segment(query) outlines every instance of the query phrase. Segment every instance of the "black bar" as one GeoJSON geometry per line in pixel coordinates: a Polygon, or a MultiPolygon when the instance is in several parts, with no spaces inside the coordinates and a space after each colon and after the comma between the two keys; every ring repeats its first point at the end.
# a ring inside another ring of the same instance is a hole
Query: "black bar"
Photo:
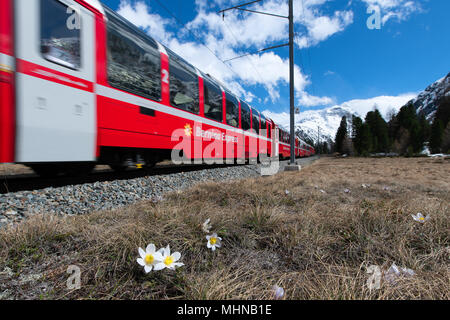
{"type": "Polygon", "coordinates": [[[153,117],[155,117],[155,110],[154,110],[150,108],[142,107],[141,105],[140,110],[140,112],[141,114],[153,117]]]}
{"type": "Polygon", "coordinates": [[[263,1],[261,0],[257,0],[250,2],[246,3],[236,6],[225,9],[218,12],[219,13],[220,13],[234,9],[240,8],[240,7],[248,5],[259,2],[263,1]]]}
{"type": "Polygon", "coordinates": [[[286,44],[278,45],[262,49],[252,53],[249,53],[239,56],[229,59],[223,61],[226,62],[233,60],[250,55],[259,53],[265,51],[282,47],[287,46],[289,46],[289,43],[286,44]]]}
{"type": "Polygon", "coordinates": [[[260,14],[272,16],[282,18],[288,19],[289,17],[284,16],[280,15],[274,14],[263,12],[252,10],[240,8],[236,8],[236,9],[244,11],[248,11],[248,12],[260,14]]]}

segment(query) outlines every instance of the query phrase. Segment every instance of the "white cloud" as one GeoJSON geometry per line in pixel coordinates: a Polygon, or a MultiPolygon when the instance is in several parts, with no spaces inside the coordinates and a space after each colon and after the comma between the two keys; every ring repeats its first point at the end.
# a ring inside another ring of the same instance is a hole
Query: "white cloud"
{"type": "Polygon", "coordinates": [[[328,97],[319,97],[310,95],[306,92],[302,92],[300,95],[299,102],[302,107],[309,107],[325,105],[331,105],[334,101],[332,98],[328,97]]]}
{"type": "Polygon", "coordinates": [[[362,117],[364,118],[367,113],[377,108],[381,112],[382,116],[386,118],[386,116],[391,109],[394,109],[396,112],[403,106],[408,102],[416,97],[418,95],[415,93],[407,93],[396,96],[380,96],[372,98],[366,99],[358,99],[347,101],[338,106],[346,107],[350,108],[356,112],[362,117]]]}
{"type": "Polygon", "coordinates": [[[166,30],[166,26],[174,22],[170,20],[162,18],[160,15],[151,13],[149,8],[145,2],[139,1],[132,5],[129,1],[125,1],[121,0],[117,12],[125,18],[130,21],[138,27],[143,29],[158,40],[165,43],[174,36],[166,30]]]}
{"type": "MultiPolygon", "coordinates": [[[[287,41],[288,20],[233,10],[226,13],[224,22],[217,9],[231,6],[241,2],[237,0],[196,0],[197,16],[189,22],[176,34],[168,31],[169,27],[177,22],[170,19],[166,19],[153,12],[151,7],[143,1],[121,0],[118,13],[147,32],[201,70],[212,75],[224,84],[237,95],[249,100],[255,100],[255,95],[243,86],[264,86],[272,102],[280,98],[280,87],[289,85],[289,61],[272,52],[268,52],[230,61],[227,66],[217,59],[226,60],[254,50],[287,41]],[[189,30],[197,36],[193,40],[189,30]]],[[[294,0],[294,12],[296,24],[305,26],[304,38],[296,43],[302,47],[314,45],[345,29],[353,20],[353,11],[336,11],[329,16],[322,13],[319,9],[327,0],[294,0]]],[[[310,96],[305,89],[311,82],[297,64],[294,70],[296,97],[299,103],[306,106],[326,105],[332,103],[332,98],[310,96]]],[[[267,0],[249,7],[253,9],[287,16],[288,9],[286,0],[267,0]]]]}
{"type": "Polygon", "coordinates": [[[303,48],[316,45],[321,42],[324,41],[333,35],[344,30],[353,23],[354,14],[352,10],[339,11],[335,11],[332,16],[321,14],[317,7],[319,5],[323,4],[324,1],[306,1],[304,7],[301,11],[299,10],[296,16],[296,22],[302,24],[307,30],[295,40],[297,44],[300,48],[303,48]]]}

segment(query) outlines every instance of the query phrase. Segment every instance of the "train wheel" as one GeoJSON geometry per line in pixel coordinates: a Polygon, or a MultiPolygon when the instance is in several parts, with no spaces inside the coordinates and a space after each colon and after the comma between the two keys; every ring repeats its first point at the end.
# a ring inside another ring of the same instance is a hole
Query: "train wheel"
{"type": "Polygon", "coordinates": [[[30,168],[38,175],[43,178],[54,178],[58,176],[62,173],[62,169],[61,166],[56,165],[52,164],[33,164],[35,165],[30,165],[30,168]]]}
{"type": "Polygon", "coordinates": [[[149,162],[151,163],[146,163],[146,165],[142,168],[147,172],[151,172],[155,166],[156,164],[156,162],[149,162]]]}
{"type": "Polygon", "coordinates": [[[93,163],[87,163],[85,164],[78,164],[68,165],[63,168],[63,172],[68,176],[74,177],[79,176],[86,176],[91,173],[95,166],[95,164],[93,163]]]}
{"type": "Polygon", "coordinates": [[[109,165],[112,170],[117,173],[122,173],[126,171],[127,167],[127,166],[121,164],[117,164],[115,165],[109,165]]]}

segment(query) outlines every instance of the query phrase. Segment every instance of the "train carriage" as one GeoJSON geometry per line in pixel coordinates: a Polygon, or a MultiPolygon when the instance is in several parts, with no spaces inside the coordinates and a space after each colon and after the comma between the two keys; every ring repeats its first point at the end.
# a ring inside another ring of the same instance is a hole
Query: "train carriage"
{"type": "MultiPolygon", "coordinates": [[[[28,165],[42,175],[70,170],[88,171],[97,163],[107,164],[119,171],[131,165],[151,167],[158,161],[171,157],[183,139],[189,139],[189,147],[181,150],[184,159],[257,159],[262,155],[287,157],[290,151],[288,137],[276,124],[246,102],[239,99],[213,77],[203,73],[119,15],[96,0],[0,0],[0,163],[19,163],[28,165]]],[[[301,154],[299,144],[296,153],[301,154]]]]}

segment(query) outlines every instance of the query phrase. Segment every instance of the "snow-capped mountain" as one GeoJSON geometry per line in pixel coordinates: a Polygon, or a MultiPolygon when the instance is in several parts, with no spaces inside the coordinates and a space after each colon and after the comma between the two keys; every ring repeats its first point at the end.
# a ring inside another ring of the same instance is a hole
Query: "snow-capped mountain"
{"type": "MultiPolygon", "coordinates": [[[[348,107],[340,106],[334,106],[334,107],[318,110],[311,110],[302,112],[295,117],[295,126],[301,137],[308,138],[316,143],[319,134],[320,141],[333,141],[342,118],[345,115],[350,122],[353,114],[358,115],[355,111],[348,107]]],[[[263,111],[264,115],[270,118],[288,131],[290,126],[290,117],[288,113],[275,113],[268,111],[263,111]]]]}
{"type": "Polygon", "coordinates": [[[414,99],[408,103],[413,103],[418,113],[419,114],[423,113],[429,121],[432,121],[435,113],[438,107],[438,102],[445,96],[450,96],[450,72],[447,76],[437,81],[428,87],[422,92],[414,99]]]}
{"type": "MultiPolygon", "coordinates": [[[[349,129],[353,114],[364,119],[367,112],[377,108],[387,121],[388,110],[392,110],[396,112],[409,101],[413,103],[416,108],[418,113],[422,112],[426,115],[427,119],[431,121],[437,109],[439,100],[445,96],[450,96],[450,72],[447,76],[435,82],[418,95],[414,94],[406,94],[394,97],[390,96],[383,96],[362,100],[352,100],[332,107],[319,110],[308,110],[296,115],[295,122],[296,131],[304,138],[316,142],[318,137],[318,127],[320,127],[320,141],[334,141],[337,130],[339,127],[341,119],[345,115],[348,121],[348,127],[349,129]]],[[[275,113],[267,110],[262,113],[267,117],[270,118],[288,131],[290,126],[290,118],[289,113],[275,113]]]]}

